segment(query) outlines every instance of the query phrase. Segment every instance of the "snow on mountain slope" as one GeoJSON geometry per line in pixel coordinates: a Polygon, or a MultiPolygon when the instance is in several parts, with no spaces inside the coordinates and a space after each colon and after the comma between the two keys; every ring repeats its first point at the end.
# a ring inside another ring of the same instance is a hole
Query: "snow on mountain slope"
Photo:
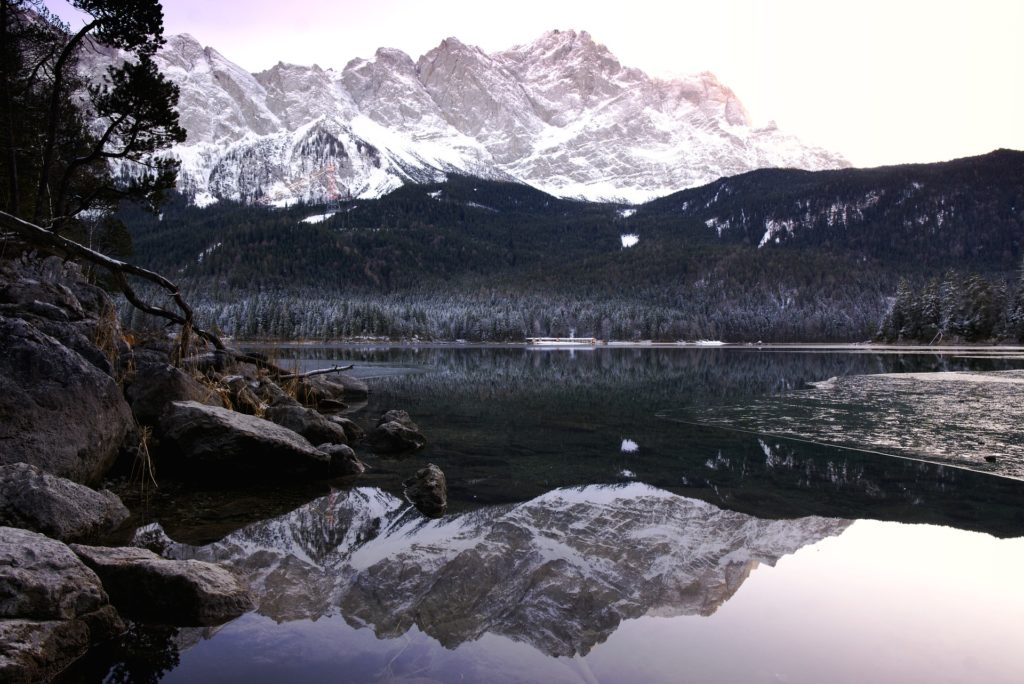
{"type": "Polygon", "coordinates": [[[440,180],[448,173],[521,181],[560,196],[638,202],[755,168],[780,166],[816,169],[849,166],[840,156],[804,144],[772,126],[755,130],[737,96],[708,72],[681,80],[657,80],[624,65],[586,32],[552,31],[530,44],[491,54],[449,37],[415,62],[400,50],[382,48],[370,59],[352,59],[342,71],[280,63],[260,74],[250,74],[187,34],[172,36],[157,57],[161,70],[181,88],[179,110],[189,138],[173,152],[183,161],[180,188],[201,203],[221,198],[272,203],[302,200],[316,202],[339,197],[377,197],[407,182],[440,180]]]}

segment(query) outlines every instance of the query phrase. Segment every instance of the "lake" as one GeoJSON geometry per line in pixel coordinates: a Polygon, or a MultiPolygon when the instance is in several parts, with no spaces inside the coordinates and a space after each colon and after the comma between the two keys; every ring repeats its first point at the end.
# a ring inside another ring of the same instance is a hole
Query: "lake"
{"type": "Polygon", "coordinates": [[[1024,424],[1024,358],[992,351],[878,352],[869,349],[687,348],[528,349],[521,347],[312,347],[295,345],[271,350],[279,362],[302,370],[350,362],[371,387],[370,399],[348,415],[369,426],[387,408],[407,409],[430,442],[422,452],[401,459],[360,452],[370,470],[354,484],[308,485],[229,492],[164,485],[137,523],[159,521],[175,541],[174,556],[218,561],[246,576],[257,597],[257,611],[213,629],[134,628],[120,645],[81,661],[64,680],[204,682],[1019,682],[1023,666],[1024,587],[1019,578],[1024,558],[1024,448],[1019,426],[1024,424]],[[450,512],[440,520],[426,520],[402,498],[401,482],[429,461],[443,468],[449,482],[450,512]]]}

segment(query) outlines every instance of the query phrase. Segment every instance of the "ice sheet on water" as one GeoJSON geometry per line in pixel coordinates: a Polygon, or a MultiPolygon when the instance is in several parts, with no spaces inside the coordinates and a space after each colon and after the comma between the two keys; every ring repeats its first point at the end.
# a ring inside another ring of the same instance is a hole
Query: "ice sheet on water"
{"type": "Polygon", "coordinates": [[[812,384],[810,388],[742,405],[711,407],[698,411],[698,422],[861,449],[949,464],[1001,475],[1024,479],[1024,370],[989,372],[949,372],[864,375],[834,378],[812,384]]]}

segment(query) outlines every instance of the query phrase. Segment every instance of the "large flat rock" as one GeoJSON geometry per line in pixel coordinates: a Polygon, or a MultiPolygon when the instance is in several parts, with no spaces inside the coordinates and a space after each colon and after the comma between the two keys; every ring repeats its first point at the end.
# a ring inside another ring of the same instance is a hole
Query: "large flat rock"
{"type": "Polygon", "coordinates": [[[213,564],[195,560],[167,560],[147,549],[128,547],[117,548],[73,545],[74,552],[99,575],[113,603],[122,614],[136,619],[175,625],[216,625],[230,620],[250,610],[253,604],[249,592],[231,572],[213,564]]]}
{"type": "Polygon", "coordinates": [[[170,403],[160,421],[161,463],[173,465],[185,475],[200,477],[207,476],[248,479],[271,479],[285,477],[329,477],[330,457],[312,446],[308,440],[291,430],[264,419],[190,401],[170,403]]]}

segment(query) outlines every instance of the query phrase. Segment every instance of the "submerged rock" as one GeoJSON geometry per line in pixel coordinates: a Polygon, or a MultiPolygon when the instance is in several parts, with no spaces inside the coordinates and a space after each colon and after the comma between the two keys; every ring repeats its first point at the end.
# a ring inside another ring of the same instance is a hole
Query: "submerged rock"
{"type": "Polygon", "coordinates": [[[362,474],[366,470],[366,466],[360,461],[351,447],[341,444],[321,444],[317,448],[331,457],[331,463],[330,468],[332,476],[350,476],[362,474]]]}
{"type": "Polygon", "coordinates": [[[97,491],[69,480],[51,475],[30,464],[19,463],[0,466],[0,524],[35,531],[65,542],[83,540],[113,529],[127,518],[129,513],[119,498],[108,490],[97,491]]]}
{"type": "Polygon", "coordinates": [[[377,425],[369,434],[368,441],[372,449],[380,453],[399,453],[412,451],[420,449],[426,444],[426,439],[412,421],[407,412],[403,410],[389,410],[382,415],[377,425]]]}
{"type": "Polygon", "coordinates": [[[34,532],[8,527],[0,527],[0,681],[9,682],[47,681],[87,651],[89,646],[109,638],[122,631],[124,626],[109,600],[97,575],[86,567],[66,545],[34,532]]]}
{"type": "Polygon", "coordinates": [[[101,579],[113,603],[123,615],[136,619],[164,624],[196,626],[222,624],[250,610],[253,604],[250,594],[228,570],[207,562],[192,560],[167,560],[147,549],[128,547],[113,548],[73,545],[72,549],[101,579]]]}
{"type": "Polygon", "coordinates": [[[435,518],[442,517],[447,509],[447,494],[446,479],[444,474],[439,467],[433,464],[429,464],[415,473],[415,475],[404,482],[405,494],[409,501],[422,513],[428,517],[435,518]]]}
{"type": "Polygon", "coordinates": [[[249,479],[271,479],[283,477],[329,477],[330,457],[312,446],[309,441],[293,431],[264,419],[190,401],[171,403],[160,421],[161,463],[177,465],[184,475],[196,477],[210,476],[249,479]]]}

